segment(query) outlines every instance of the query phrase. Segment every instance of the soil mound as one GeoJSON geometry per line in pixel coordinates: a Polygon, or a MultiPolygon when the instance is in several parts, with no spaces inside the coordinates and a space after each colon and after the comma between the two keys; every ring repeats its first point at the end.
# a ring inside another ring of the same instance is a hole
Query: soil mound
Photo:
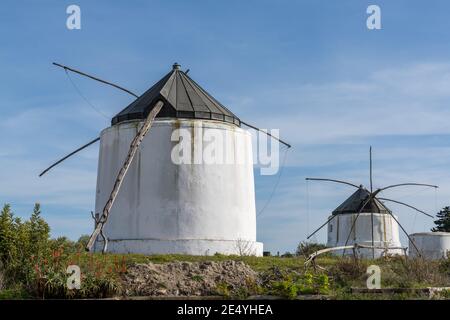
{"type": "Polygon", "coordinates": [[[239,289],[257,281],[257,273],[242,261],[230,261],[215,262],[211,261],[201,262],[176,262],[161,264],[147,263],[149,264],[137,264],[131,265],[123,276],[125,295],[152,296],[193,296],[214,295],[219,293],[218,290],[226,290],[233,292],[239,289]]]}

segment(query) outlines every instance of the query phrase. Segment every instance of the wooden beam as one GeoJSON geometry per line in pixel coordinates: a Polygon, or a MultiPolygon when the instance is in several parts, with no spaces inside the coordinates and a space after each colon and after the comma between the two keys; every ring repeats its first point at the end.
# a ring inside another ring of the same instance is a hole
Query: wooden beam
{"type": "MultiPolygon", "coordinates": [[[[96,227],[90,238],[86,248],[87,251],[91,251],[94,244],[97,238],[101,233],[104,225],[109,217],[110,211],[114,203],[126,174],[143,139],[149,130],[156,116],[160,111],[164,103],[160,99],[150,112],[142,126],[131,143],[127,156],[118,174],[108,200],[105,205],[96,227]]],[[[107,240],[104,236],[104,244],[103,253],[107,245],[107,240]]]]}

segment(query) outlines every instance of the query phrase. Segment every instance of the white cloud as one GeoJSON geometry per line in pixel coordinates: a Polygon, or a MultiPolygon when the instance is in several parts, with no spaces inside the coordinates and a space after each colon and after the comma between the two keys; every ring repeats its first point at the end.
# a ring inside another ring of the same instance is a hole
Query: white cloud
{"type": "Polygon", "coordinates": [[[438,64],[418,64],[405,68],[381,70],[368,75],[366,79],[358,81],[345,81],[321,84],[303,84],[281,83],[274,87],[261,90],[242,97],[234,97],[232,101],[236,110],[246,110],[245,116],[261,127],[281,128],[281,136],[295,145],[333,143],[342,143],[354,137],[386,135],[393,134],[411,135],[436,133],[441,134],[450,132],[447,120],[450,116],[450,111],[447,107],[450,96],[450,63],[440,63],[438,64]],[[249,95],[259,98],[249,99],[249,95]]]}

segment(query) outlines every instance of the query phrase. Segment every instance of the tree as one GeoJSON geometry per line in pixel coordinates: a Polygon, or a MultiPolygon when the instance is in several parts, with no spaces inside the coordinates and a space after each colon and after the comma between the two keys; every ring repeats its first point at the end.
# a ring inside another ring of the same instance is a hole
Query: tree
{"type": "Polygon", "coordinates": [[[438,219],[434,221],[435,227],[430,230],[433,232],[450,232],[450,207],[446,206],[438,213],[437,214],[438,219]]]}
{"type": "Polygon", "coordinates": [[[23,222],[19,217],[15,217],[9,204],[5,204],[0,212],[0,265],[2,265],[2,272],[6,278],[6,282],[22,281],[27,284],[33,270],[33,266],[39,258],[44,256],[48,251],[49,248],[48,243],[50,228],[40,215],[40,204],[35,204],[33,212],[29,220],[23,222]]]}
{"type": "Polygon", "coordinates": [[[5,204],[3,208],[0,213],[0,260],[4,266],[9,262],[16,257],[17,253],[16,239],[15,238],[16,234],[15,221],[13,212],[12,212],[9,204],[5,204]]]}
{"type": "Polygon", "coordinates": [[[26,223],[29,229],[29,234],[30,248],[31,254],[38,256],[41,255],[46,248],[48,243],[50,230],[49,226],[45,220],[41,216],[40,204],[36,203],[34,207],[33,212],[30,218],[26,223]]]}

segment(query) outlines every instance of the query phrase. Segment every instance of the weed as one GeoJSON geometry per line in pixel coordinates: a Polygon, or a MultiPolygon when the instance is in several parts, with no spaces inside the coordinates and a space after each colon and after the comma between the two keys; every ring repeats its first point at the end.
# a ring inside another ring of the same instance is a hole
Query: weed
{"type": "Polygon", "coordinates": [[[204,277],[203,279],[203,276],[199,275],[193,275],[191,278],[192,280],[197,281],[203,281],[204,277]]]}
{"type": "Polygon", "coordinates": [[[218,282],[216,286],[216,294],[223,296],[227,298],[230,298],[231,296],[230,286],[225,282],[218,282]]]}

